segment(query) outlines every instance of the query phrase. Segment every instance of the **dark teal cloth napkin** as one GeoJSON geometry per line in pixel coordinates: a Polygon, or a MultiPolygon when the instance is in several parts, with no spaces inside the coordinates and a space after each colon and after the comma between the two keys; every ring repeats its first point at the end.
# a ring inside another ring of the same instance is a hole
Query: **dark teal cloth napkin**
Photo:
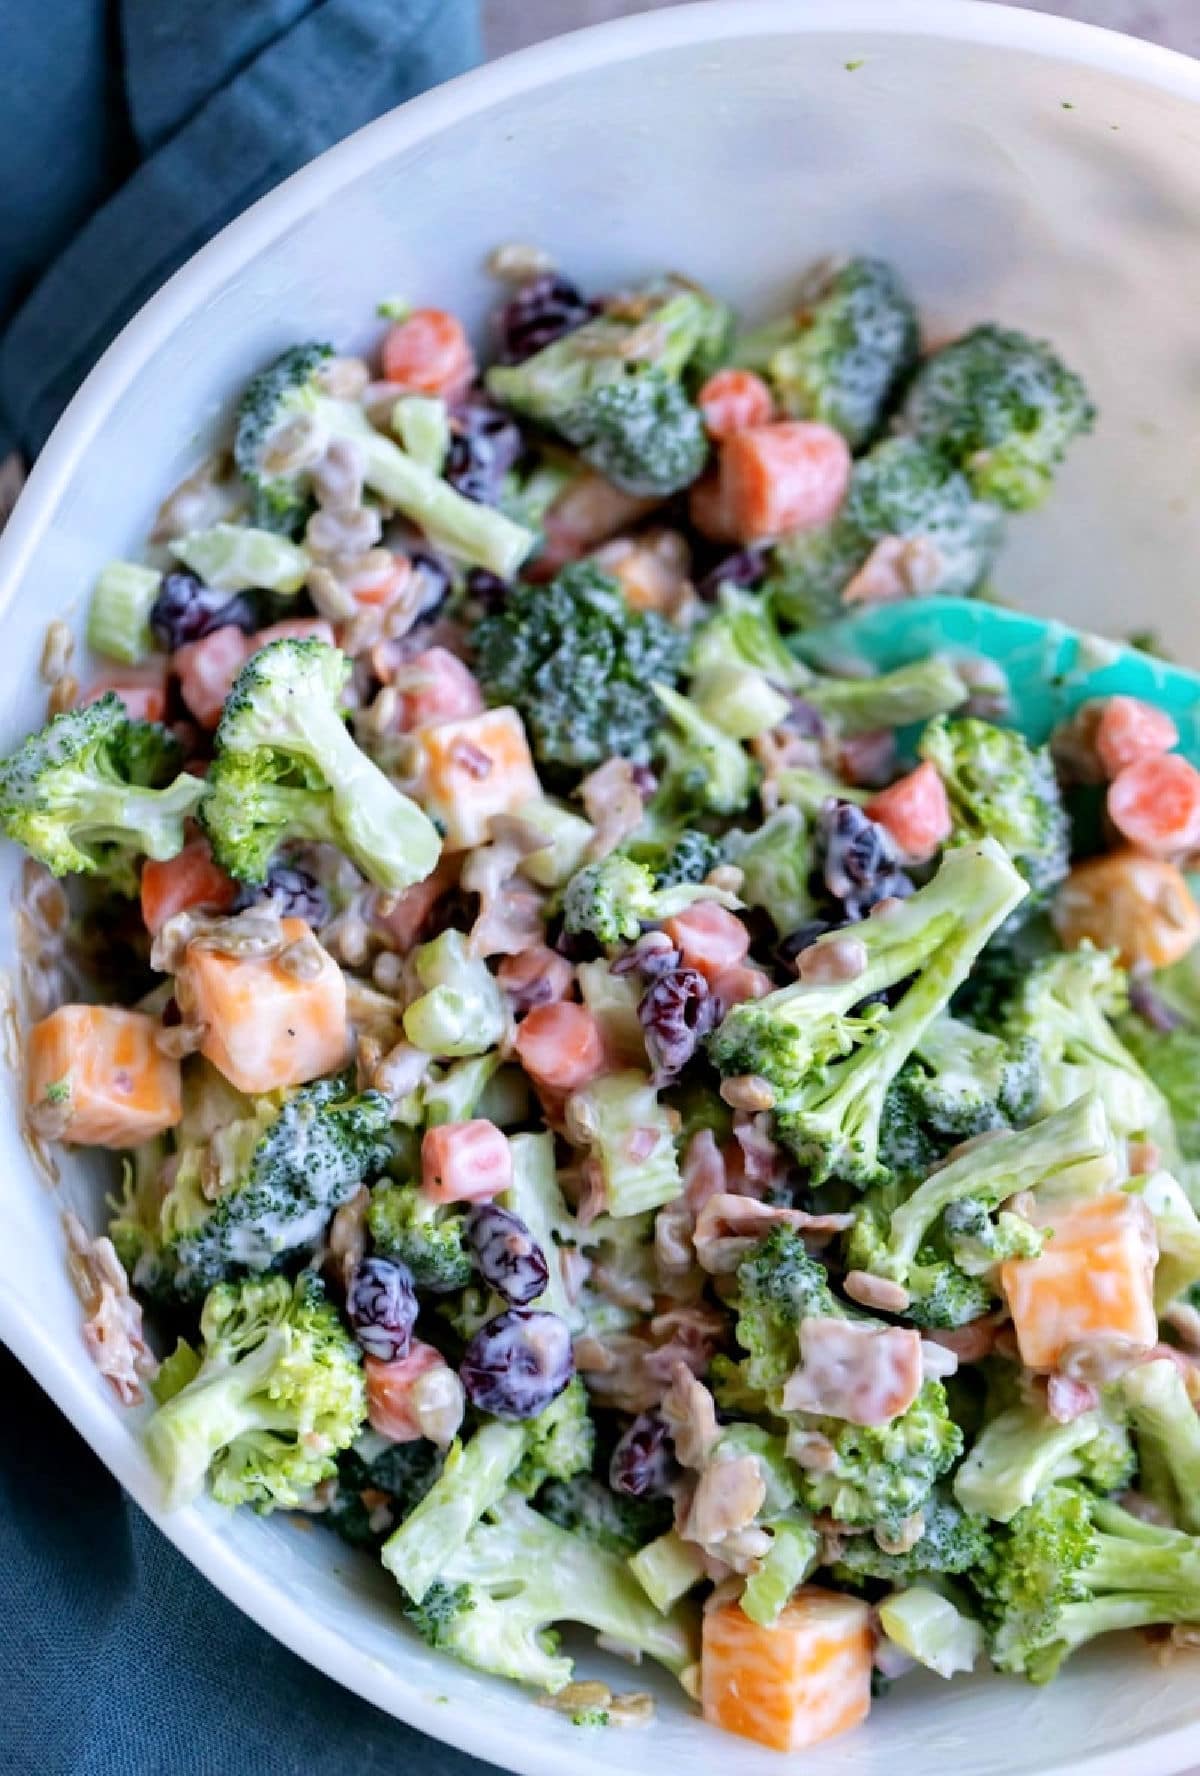
{"type": "MultiPolygon", "coordinates": [[[[33,455],[80,380],[127,318],[192,251],[249,203],[322,149],[375,116],[479,59],[475,0],[0,0],[0,458],[15,444],[33,455]]],[[[10,1356],[0,1352],[0,1773],[17,1776],[481,1776],[482,1766],[393,1721],[296,1660],[232,1608],[154,1529],[10,1356]]]]}

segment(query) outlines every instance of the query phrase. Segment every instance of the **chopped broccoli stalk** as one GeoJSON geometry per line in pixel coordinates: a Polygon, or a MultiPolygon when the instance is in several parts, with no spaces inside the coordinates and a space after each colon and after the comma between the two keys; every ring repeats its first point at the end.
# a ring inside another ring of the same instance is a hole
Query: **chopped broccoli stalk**
{"type": "Polygon", "coordinates": [[[1071,1485],[1055,1485],[1016,1516],[1006,1530],[997,1532],[987,1560],[973,1576],[980,1597],[992,1663],[1000,1670],[1043,1682],[1053,1678],[1065,1658],[1086,1642],[1109,1631],[1200,1620],[1200,1541],[1182,1531],[1157,1527],[1139,1520],[1109,1500],[1096,1498],[1071,1485]]]}
{"type": "Polygon", "coordinates": [[[984,1650],[985,1637],[981,1625],[946,1597],[929,1587],[913,1586],[889,1596],[879,1606],[880,1624],[886,1637],[916,1661],[946,1679],[973,1669],[984,1650]]]}
{"type": "Polygon", "coordinates": [[[846,734],[901,727],[931,719],[961,706],[969,698],[969,689],[949,658],[935,653],[919,661],[876,676],[849,678],[823,677],[814,679],[804,692],[805,701],[812,704],[839,732],[846,734]]]}
{"type": "MultiPolygon", "coordinates": [[[[204,1134],[185,1118],[178,1131],[178,1159],[171,1188],[142,1214],[142,1251],[134,1270],[134,1280],[153,1294],[194,1301],[221,1280],[273,1267],[284,1254],[314,1248],[333,1214],[368,1179],[381,1173],[390,1155],[390,1106],[375,1090],[355,1093],[350,1075],[338,1075],[303,1086],[281,1099],[240,1100],[241,1114],[204,1134]]],[[[121,1239],[133,1237],[132,1202],[121,1217],[121,1239]]]]}
{"type": "Polygon", "coordinates": [[[621,488],[638,495],[665,496],[691,484],[703,470],[708,445],[700,415],[687,399],[679,380],[690,361],[712,348],[714,308],[712,300],[699,291],[669,285],[645,293],[630,306],[638,311],[638,319],[603,315],[585,323],[515,366],[493,366],[486,379],[490,394],[518,413],[554,431],[580,449],[583,458],[621,488]]]}
{"type": "Polygon", "coordinates": [[[839,801],[861,806],[872,800],[872,792],[866,789],[842,783],[824,768],[796,766],[783,768],[775,777],[775,785],[781,804],[795,807],[810,820],[814,820],[831,797],[839,801]]]}
{"type": "Polygon", "coordinates": [[[376,1250],[407,1265],[418,1287],[443,1294],[466,1287],[473,1273],[473,1259],[466,1243],[466,1214],[454,1205],[432,1203],[415,1183],[381,1183],[372,1190],[367,1212],[368,1228],[376,1250]]]}
{"type": "Polygon", "coordinates": [[[919,754],[935,766],[947,790],[956,838],[972,841],[990,835],[1004,847],[1030,884],[1035,897],[1023,910],[1026,915],[1064,879],[1069,866],[1070,828],[1048,748],[1033,748],[1021,734],[972,717],[949,719],[942,717],[931,722],[920,739],[919,754]]]}
{"type": "Polygon", "coordinates": [[[568,1530],[597,1547],[627,1558],[668,1528],[672,1520],[672,1501],[662,1497],[638,1498],[615,1494],[601,1479],[589,1474],[578,1474],[569,1480],[549,1480],[537,1494],[537,1509],[564,1530],[568,1530]]]}
{"type": "Polygon", "coordinates": [[[896,550],[902,583],[919,593],[965,596],[978,590],[1000,541],[1000,519],[996,508],[976,499],[965,476],[945,464],[936,453],[905,437],[882,441],[854,465],[845,502],[828,525],[788,536],[775,547],[765,590],[782,617],[803,628],[814,627],[843,615],[843,593],[880,544],[896,550]]]}
{"type": "Polygon", "coordinates": [[[150,1391],[157,1405],[164,1405],[193,1380],[199,1371],[202,1360],[199,1352],[182,1337],[177,1340],[174,1349],[160,1365],[157,1373],[150,1382],[150,1391]]]}
{"type": "Polygon", "coordinates": [[[819,1181],[835,1174],[864,1186],[889,1175],[879,1156],[882,1117],[890,1086],[927,1026],[962,983],[980,949],[1028,890],[998,845],[987,842],[950,851],[932,881],[885,917],[866,920],[851,928],[863,951],[864,968],[851,978],[828,983],[802,980],[732,1010],[709,1040],[709,1052],[723,1075],[758,1074],[775,1090],[775,1123],[781,1136],[819,1181]],[[915,977],[893,1007],[871,1002],[874,995],[915,977]]]}
{"type": "Polygon", "coordinates": [[[94,652],[129,665],[141,664],[154,650],[154,639],[148,619],[163,580],[160,572],[137,564],[118,560],[107,564],[96,581],[89,605],[86,643],[94,652]]]}
{"type": "Polygon", "coordinates": [[[407,395],[396,401],[392,409],[391,424],[405,451],[418,463],[438,475],[442,474],[450,444],[450,429],[447,405],[444,400],[417,395],[407,395]]]}
{"type": "Polygon", "coordinates": [[[704,715],[696,704],[664,683],[656,682],[652,688],[673,723],[661,733],[659,742],[663,763],[661,793],[667,800],[715,814],[732,815],[743,809],[751,797],[756,781],[755,767],[742,745],[704,715]]]}
{"type": "Polygon", "coordinates": [[[457,1442],[450,1447],[439,1479],[387,1541],[381,1553],[382,1564],[397,1579],[413,1602],[420,1604],[442,1574],[450,1557],[460,1551],[472,1527],[500,1501],[530,1444],[529,1425],[536,1422],[511,1423],[487,1422],[464,1444],[457,1442]]]}
{"type": "Polygon", "coordinates": [[[776,689],[766,675],[755,669],[732,664],[708,667],[692,681],[690,695],[700,715],[727,735],[738,740],[751,740],[779,725],[792,709],[789,698],[776,689]]]}
{"type": "Polygon", "coordinates": [[[524,804],[516,810],[516,818],[545,838],[545,846],[522,857],[519,866],[522,872],[538,885],[547,889],[561,887],[582,864],[595,830],[589,821],[562,805],[547,798],[539,801],[524,804]]]}
{"type": "Polygon", "coordinates": [[[477,672],[490,703],[516,706],[524,720],[539,765],[569,772],[587,771],[615,755],[642,762],[649,758],[651,740],[661,722],[661,710],[650,684],[675,682],[686,643],[681,633],[657,612],[631,612],[617,581],[586,561],[563,570],[549,586],[517,585],[497,613],[484,618],[474,635],[477,672]]]}
{"type": "Polygon", "coordinates": [[[1000,1037],[945,1014],[930,1022],[916,1045],[907,1080],[923,1119],[940,1134],[966,1138],[994,1128],[1028,1122],[1038,1110],[1041,1090],[1040,1055],[1032,1038],[1018,1038],[1011,1046],[1000,1037]]]}
{"type": "Polygon", "coordinates": [[[880,260],[859,256],[834,269],[822,267],[804,291],[794,312],[749,334],[736,344],[736,362],[766,374],[781,408],[788,416],[818,420],[840,431],[854,450],[860,450],[882,426],[892,398],[915,362],[918,343],[917,317],[911,300],[893,267],[880,260]]]}
{"type": "Polygon", "coordinates": [[[1043,1084],[1039,1108],[1042,1114],[1065,1105],[1086,1092],[1096,1092],[1103,1100],[1111,1129],[1118,1138],[1153,1140],[1169,1165],[1175,1156],[1174,1129],[1168,1105],[1157,1085],[1121,1041],[1114,1026],[1127,1004],[1126,977],[1109,953],[1082,946],[1076,950],[1040,957],[1022,968],[1002,1018],[1000,1029],[1012,1040],[1030,1040],[1038,1047],[1043,1084]]]}
{"type": "Polygon", "coordinates": [[[1043,1405],[1028,1401],[1009,1406],[988,1420],[952,1482],[955,1498],[965,1510],[1005,1524],[1056,1482],[1079,1478],[1103,1491],[1117,1491],[1129,1484],[1134,1468],[1134,1452],[1123,1423],[1105,1408],[1087,1411],[1064,1425],[1053,1419],[1043,1405]]]}
{"type": "MultiPolygon", "coordinates": [[[[510,1495],[498,1500],[441,1562],[435,1583],[423,1590],[419,1604],[407,1612],[429,1643],[476,1668],[552,1691],[561,1689],[571,1676],[572,1660],[556,1653],[551,1627],[557,1622],[580,1622],[680,1673],[694,1656],[690,1614],[681,1608],[664,1617],[647,1598],[623,1560],[549,1521],[518,1497],[510,1495]]],[[[403,1571],[395,1574],[408,1589],[403,1571]]],[[[385,1565],[393,1541],[385,1546],[385,1565]]]]}
{"type": "Polygon", "coordinates": [[[220,523],[208,529],[190,532],[169,545],[173,556],[210,588],[230,594],[259,589],[290,597],[300,591],[313,565],[305,551],[284,537],[270,531],[232,523],[220,523]]]}
{"type": "Polygon", "coordinates": [[[503,1039],[508,1029],[508,1012],[504,994],[483,960],[469,954],[465,937],[459,932],[449,928],[431,942],[419,947],[411,957],[418,982],[426,990],[409,1004],[402,1019],[406,1037],[417,1047],[438,1057],[459,1057],[483,1054],[495,1048],[503,1039]]]}
{"type": "Polygon", "coordinates": [[[279,1277],[220,1285],[207,1296],[201,1315],[202,1360],[194,1378],[154,1413],[146,1431],[147,1451],[164,1484],[168,1509],[196,1498],[207,1476],[214,1498],[227,1505],[250,1503],[261,1511],[296,1507],[312,1487],[335,1472],[337,1452],[352,1441],[365,1418],[365,1390],[358,1348],[326,1301],[319,1281],[307,1271],[294,1283],[279,1277]]]}
{"type": "Polygon", "coordinates": [[[1144,1464],[1156,1466],[1172,1483],[1175,1522],[1189,1533],[1200,1534],[1200,1421],[1181,1374],[1172,1360],[1164,1358],[1134,1366],[1122,1377],[1121,1390],[1131,1415],[1139,1453],[1144,1464]]]}
{"type": "Polygon", "coordinates": [[[674,1605],[706,1577],[703,1553],[694,1543],[685,1542],[673,1528],[649,1542],[628,1560],[629,1567],[650,1600],[662,1614],[668,1614],[674,1605]]]}
{"type": "Polygon", "coordinates": [[[764,1526],[771,1535],[771,1546],[747,1581],[739,1604],[743,1613],[762,1627],[773,1627],[796,1588],[805,1582],[820,1563],[822,1544],[821,1536],[807,1520],[797,1517],[768,1521],[764,1526]]]}
{"type": "Polygon", "coordinates": [[[1153,1214],[1158,1253],[1154,1277],[1154,1298],[1157,1311],[1162,1314],[1169,1305],[1200,1282],[1200,1219],[1182,1185],[1168,1173],[1160,1171],[1128,1180],[1125,1190],[1142,1198],[1153,1214]]]}
{"type": "Polygon", "coordinates": [[[792,690],[804,690],[814,677],[809,668],[790,651],[778,627],[770,598],[726,583],[719,588],[716,612],[693,629],[688,661],[689,673],[696,675],[731,665],[764,674],[772,683],[792,690]]]}
{"type": "Polygon", "coordinates": [[[354,742],[347,729],[338,703],[352,663],[338,650],[318,641],[283,639],[260,650],[243,667],[228,698],[218,731],[201,814],[216,860],[240,881],[264,882],[274,853],[286,840],[301,838],[330,842],[347,852],[370,881],[392,892],[427,878],[437,862],[441,844],[435,827],[422,810],[400,792],[354,742]]]}
{"type": "Polygon", "coordinates": [[[588,1395],[582,1380],[576,1375],[561,1393],[536,1418],[525,1421],[526,1441],[521,1457],[512,1475],[512,1485],[518,1492],[531,1497],[548,1481],[568,1482],[591,1467],[595,1451],[595,1434],[589,1411],[588,1395]]]}
{"type": "Polygon", "coordinates": [[[553,1134],[546,1130],[541,1133],[519,1133],[508,1139],[512,1165],[511,1183],[500,1199],[502,1206],[520,1218],[547,1260],[548,1285],[536,1305],[560,1316],[574,1332],[583,1330],[583,1315],[579,1302],[568,1295],[562,1257],[579,1245],[581,1231],[564,1198],[558,1182],[553,1134]]]}
{"type": "Polygon", "coordinates": [[[271,448],[283,430],[297,420],[308,420],[323,439],[345,441],[355,445],[363,457],[365,485],[419,528],[434,545],[506,579],[513,576],[534,545],[535,536],[497,510],[465,498],[429,468],[374,428],[359,405],[330,397],[321,386],[320,373],[332,350],[327,345],[307,344],[291,348],[249,383],[239,407],[234,446],[235,463],[252,491],[254,523],[290,536],[301,528],[311,506],[307,472],[275,473],[267,466],[271,448]]]}
{"type": "Polygon", "coordinates": [[[697,882],[683,881],[659,888],[653,868],[617,851],[595,863],[585,865],[570,878],[563,899],[564,928],[571,934],[588,933],[606,945],[637,938],[643,923],[665,920],[699,901],[709,901],[734,910],[742,903],[728,891],[697,882]]]}
{"type": "Polygon", "coordinates": [[[776,810],[757,828],[747,831],[735,829],[725,833],[724,856],[744,873],[739,895],[747,905],[765,909],[781,937],[795,930],[815,915],[816,903],[809,885],[814,863],[813,846],[805,818],[798,807],[786,805],[776,810]]]}
{"type": "Polygon", "coordinates": [[[137,893],[136,860],[142,855],[159,861],[174,857],[184,846],[186,819],[194,813],[204,791],[202,780],[183,772],[166,788],[145,787],[146,767],[169,758],[168,735],[150,724],[128,720],[121,700],[110,691],[91,704],[59,714],[0,763],[0,828],[58,877],[71,872],[102,876],[123,893],[137,893]]]}
{"type": "Polygon", "coordinates": [[[989,1539],[985,1517],[965,1511],[943,1487],[935,1487],[922,1507],[922,1532],[914,1544],[903,1553],[886,1553],[872,1536],[847,1538],[833,1574],[839,1581],[856,1583],[867,1577],[902,1586],[929,1574],[964,1574],[984,1557],[989,1539]]]}
{"type": "Polygon", "coordinates": [[[1061,362],[1048,345],[1015,331],[984,324],[927,358],[916,375],[906,401],[903,421],[910,432],[967,476],[978,497],[1017,511],[1038,506],[1048,494],[1054,472],[1075,437],[1091,430],[1096,413],[1081,379],[1061,362]]]}
{"type": "Polygon", "coordinates": [[[568,1099],[567,1116],[569,1134],[588,1148],[599,1167],[608,1212],[615,1220],[637,1216],[674,1200],[681,1193],[682,1185],[669,1112],[659,1099],[655,1088],[645,1074],[627,1069],[600,1077],[568,1099]]]}

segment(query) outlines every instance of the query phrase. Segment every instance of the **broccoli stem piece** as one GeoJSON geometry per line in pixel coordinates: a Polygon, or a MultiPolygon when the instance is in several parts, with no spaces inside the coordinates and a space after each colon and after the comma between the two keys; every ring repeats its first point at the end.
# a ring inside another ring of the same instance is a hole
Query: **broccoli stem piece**
{"type": "Polygon", "coordinates": [[[1192,1534],[1200,1534],[1200,1420],[1178,1368],[1168,1358],[1137,1365],[1123,1376],[1121,1389],[1130,1410],[1140,1452],[1169,1476],[1173,1484],[1178,1525],[1192,1534]]]}
{"type": "Polygon", "coordinates": [[[1028,1403],[1007,1408],[988,1422],[956,1474],[953,1484],[954,1496],[964,1509],[1006,1524],[1056,1481],[1068,1480],[1082,1474],[1085,1466],[1079,1454],[1102,1432],[1102,1419],[1098,1411],[1085,1412],[1066,1424],[1055,1421],[1042,1407],[1028,1403]]]}
{"type": "Polygon", "coordinates": [[[442,1475],[405,1521],[391,1535],[380,1554],[383,1566],[397,1579],[413,1602],[420,1604],[483,1515],[499,1502],[526,1452],[529,1442],[527,1425],[495,1422],[483,1425],[465,1445],[455,1442],[447,1456],[442,1475]]]}
{"type": "Polygon", "coordinates": [[[589,1147],[600,1166],[608,1212],[614,1219],[635,1217],[678,1198],[682,1186],[670,1115],[649,1079],[643,1073],[627,1070],[600,1077],[568,1099],[566,1115],[569,1134],[581,1145],[589,1147]]]}
{"type": "Polygon", "coordinates": [[[880,1624],[887,1638],[921,1664],[946,1679],[973,1669],[984,1649],[984,1635],[980,1624],[955,1606],[951,1600],[926,1586],[914,1586],[890,1595],[879,1606],[880,1624]]]}
{"type": "Polygon", "coordinates": [[[969,689],[949,658],[936,655],[870,678],[818,677],[804,688],[804,698],[844,734],[902,727],[941,716],[961,706],[970,697],[969,689]]]}
{"type": "Polygon", "coordinates": [[[743,1613],[763,1627],[773,1626],[796,1588],[808,1578],[820,1563],[822,1544],[821,1537],[808,1521],[797,1518],[783,1518],[763,1525],[772,1534],[771,1546],[758,1568],[747,1580],[740,1602],[743,1613]]]}
{"type": "Polygon", "coordinates": [[[703,1553],[695,1544],[686,1542],[672,1529],[648,1543],[628,1560],[629,1567],[650,1600],[662,1614],[668,1614],[674,1605],[706,1577],[703,1553]]]}

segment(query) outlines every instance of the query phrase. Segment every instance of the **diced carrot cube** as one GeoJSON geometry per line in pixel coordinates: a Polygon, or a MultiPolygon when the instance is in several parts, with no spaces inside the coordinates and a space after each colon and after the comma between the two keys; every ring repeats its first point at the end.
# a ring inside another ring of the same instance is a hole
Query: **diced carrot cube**
{"type": "Polygon", "coordinates": [[[743,961],[749,949],[749,934],[739,918],[732,912],[711,901],[699,901],[664,922],[664,930],[681,953],[685,964],[696,970],[711,982],[743,961]]]}
{"type": "Polygon", "coordinates": [[[688,495],[689,517],[693,526],[708,540],[719,543],[732,544],[739,540],[736,525],[720,475],[715,469],[711,469],[692,485],[688,495]]]}
{"type": "Polygon", "coordinates": [[[631,494],[617,487],[596,471],[587,471],[572,480],[550,506],[543,521],[543,545],[531,570],[532,577],[539,579],[552,577],[560,567],[578,559],[653,510],[661,501],[656,498],[631,494]]]}
{"type": "Polygon", "coordinates": [[[704,1719],[735,1734],[781,1751],[798,1751],[860,1725],[869,1712],[874,1643],[868,1606],[861,1600],[815,1587],[804,1587],[794,1595],[772,1627],[754,1624],[735,1600],[705,1611],[702,1632],[701,1700],[704,1719]]]}
{"type": "Polygon", "coordinates": [[[143,866],[140,884],[140,897],[143,920],[149,933],[155,936],[169,920],[189,908],[206,907],[215,912],[227,911],[237,898],[237,884],[213,861],[207,839],[190,841],[175,857],[165,861],[147,860],[143,866]]]}
{"type": "Polygon", "coordinates": [[[497,980],[505,992],[515,1013],[521,1015],[537,1006],[563,1001],[571,990],[575,973],[567,959],[544,944],[535,944],[519,952],[504,956],[497,969],[497,980]]]}
{"type": "Polygon", "coordinates": [[[318,639],[332,645],[335,639],[331,625],[323,619],[298,618],[284,620],[248,636],[235,626],[227,625],[194,642],[184,643],[172,655],[172,668],[179,680],[181,697],[200,726],[211,729],[216,727],[233,683],[249,658],[263,647],[279,639],[318,639]]]}
{"type": "Polygon", "coordinates": [[[1178,728],[1168,713],[1137,698],[1117,695],[1105,699],[1099,711],[1094,732],[1094,747],[1106,777],[1112,779],[1128,766],[1171,751],[1178,743],[1178,728]]]}
{"type": "Polygon", "coordinates": [[[477,715],[484,710],[484,702],[477,680],[464,662],[446,648],[434,647],[413,656],[397,668],[391,680],[400,694],[399,728],[410,731],[444,722],[477,715]]]}
{"type": "Polygon", "coordinates": [[[421,1153],[422,1189],[426,1196],[438,1203],[470,1202],[489,1200],[509,1187],[512,1179],[512,1161],[508,1143],[498,1127],[487,1119],[474,1119],[466,1122],[441,1124],[427,1130],[422,1138],[421,1153]]]}
{"type": "Polygon", "coordinates": [[[1052,1209],[1036,1218],[1051,1235],[1036,1258],[1006,1261],[1001,1267],[1002,1288],[1011,1313],[1022,1362],[1035,1371],[1053,1371],[1069,1348],[1098,1338],[1117,1339],[1148,1349],[1157,1342],[1158,1330],[1153,1298],[1153,1276],[1157,1255],[1153,1218],[1144,1200],[1118,1192],[1111,1192],[1052,1209]]]}
{"type": "Polygon", "coordinates": [[[741,430],[722,444],[719,467],[721,507],[738,540],[749,543],[823,525],[833,518],[846,494],[852,465],[849,448],[841,434],[820,422],[787,420],[741,430]]]}
{"type": "Polygon", "coordinates": [[[92,703],[108,692],[116,694],[123,704],[128,719],[161,722],[165,719],[167,704],[167,668],[165,660],[154,659],[141,668],[106,675],[90,685],[80,698],[80,706],[92,703]]]}
{"type": "Polygon", "coordinates": [[[936,767],[928,760],[875,795],[866,805],[866,814],[886,828],[906,860],[914,863],[925,862],[934,856],[950,835],[953,825],[946,790],[936,767]]]}
{"type": "Polygon", "coordinates": [[[521,1065],[537,1085],[558,1092],[571,1092],[579,1089],[603,1070],[607,1059],[604,1035],[597,1018],[587,1007],[567,1001],[533,1007],[521,1023],[514,1038],[514,1048],[521,1065]]]}
{"type": "Polygon", "coordinates": [[[1147,756],[1123,768],[1108,786],[1107,805],[1109,817],[1122,836],[1137,848],[1155,856],[1169,857],[1193,850],[1200,842],[1200,772],[1178,753],[1147,756]]]}
{"type": "Polygon", "coordinates": [[[65,1119],[64,1142],[120,1149],[136,1147],[178,1123],[181,1116],[180,1061],[163,1053],[154,1042],[160,1023],[147,1015],[118,1007],[95,1005],[65,1005],[32,1027],[28,1040],[27,1103],[30,1108],[60,1106],[65,1119]]]}
{"type": "Polygon", "coordinates": [[[473,379],[475,370],[474,356],[462,326],[456,317],[441,309],[428,308],[416,310],[389,328],[381,347],[383,376],[401,390],[425,395],[453,397],[463,392],[473,379]]]}
{"type": "MultiPolygon", "coordinates": [[[[316,945],[319,968],[312,979],[288,971],[283,957],[235,957],[191,943],[178,977],[187,1013],[205,1028],[200,1050],[236,1088],[250,1095],[310,1082],[345,1065],[352,1044],[347,1016],[345,979],[335,961],[316,945]]],[[[305,921],[288,917],[281,922],[288,946],[313,935],[305,921]]]]}
{"type": "Polygon", "coordinates": [[[697,403],[710,437],[720,443],[739,431],[768,424],[773,419],[774,401],[770,389],[760,376],[749,370],[726,367],[708,378],[698,392],[697,403]]]}
{"type": "Polygon", "coordinates": [[[1200,910],[1178,866],[1126,848],[1076,865],[1058,891],[1053,910],[1053,923],[1062,943],[1071,949],[1088,940],[1100,948],[1116,950],[1124,966],[1166,967],[1188,953],[1200,937],[1200,910]]]}
{"type": "Polygon", "coordinates": [[[493,816],[511,812],[542,795],[521,718],[515,709],[507,707],[421,729],[415,737],[419,755],[419,778],[424,806],[444,825],[446,850],[457,851],[480,845],[487,838],[493,816]]]}
{"type": "Polygon", "coordinates": [[[417,1380],[431,1370],[444,1365],[445,1360],[435,1348],[418,1340],[413,1340],[407,1355],[389,1362],[369,1355],[363,1358],[370,1426],[381,1436],[394,1443],[417,1441],[423,1434],[413,1410],[413,1387],[417,1380]]]}

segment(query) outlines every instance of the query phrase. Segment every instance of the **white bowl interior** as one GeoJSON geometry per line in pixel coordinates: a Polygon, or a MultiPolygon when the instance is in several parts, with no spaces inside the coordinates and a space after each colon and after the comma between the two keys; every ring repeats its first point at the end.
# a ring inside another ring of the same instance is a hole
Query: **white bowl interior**
{"type": "MultiPolygon", "coordinates": [[[[78,615],[98,564],[139,548],[161,494],[196,461],[243,378],[280,347],[313,334],[359,345],[372,339],[374,303],[391,292],[454,307],[480,326],[496,292],[481,268],[486,250],[505,239],[543,243],[588,288],[668,267],[684,269],[759,315],[784,301],[807,261],[833,251],[867,250],[896,260],[916,292],[932,336],[990,317],[1049,336],[1086,377],[1101,407],[1096,436],[1077,447],[1047,510],[1018,522],[996,579],[1002,594],[1099,630],[1157,629],[1183,658],[1198,657],[1180,564],[1200,557],[1200,340],[1193,307],[1200,282],[1200,69],[1162,52],[1032,15],[990,7],[843,3],[835,28],[826,7],[734,0],[729,5],[656,14],[534,51],[418,102],[335,151],[234,227],[175,280],[109,354],[49,446],[0,551],[7,682],[3,744],[42,718],[36,663],[47,618],[78,615]]],[[[404,1719],[517,1770],[639,1772],[648,1756],[702,1775],[778,1771],[779,1758],[710,1731],[668,1699],[652,1734],[582,1734],[512,1690],[426,1652],[400,1621],[389,1583],[322,1533],[200,1506],[164,1526],[215,1582],[305,1656],[404,1719]]],[[[1080,1660],[1069,1677],[1044,1692],[998,1680],[903,1682],[862,1731],[805,1757],[811,1776],[947,1766],[966,1776],[1062,1771],[1170,1771],[1200,1757],[1200,1709],[1189,1664],[1164,1671],[1135,1645],[1080,1660]]],[[[56,1190],[36,1180],[13,1117],[4,1117],[0,1330],[140,1501],[153,1511],[154,1491],[135,1441],[136,1418],[112,1407],[75,1334],[80,1315],[64,1273],[57,1197],[100,1226],[100,1172],[67,1158],[56,1190]]],[[[0,864],[9,891],[18,865],[7,849],[0,864]]],[[[3,921],[0,953],[12,966],[12,933],[3,921]]],[[[619,1687],[644,1680],[618,1669],[619,1687]]]]}

